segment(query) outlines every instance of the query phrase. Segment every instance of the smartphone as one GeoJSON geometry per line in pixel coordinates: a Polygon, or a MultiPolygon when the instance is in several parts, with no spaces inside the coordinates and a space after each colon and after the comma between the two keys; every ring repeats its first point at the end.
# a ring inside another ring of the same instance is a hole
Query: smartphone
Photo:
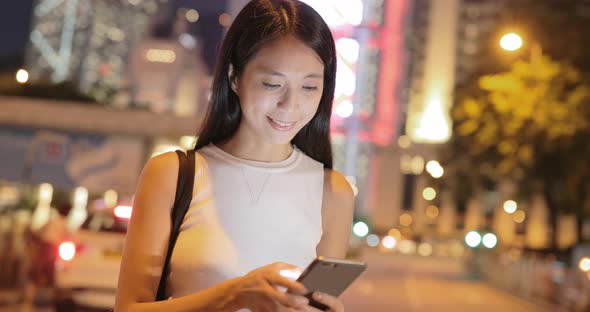
{"type": "Polygon", "coordinates": [[[312,299],[313,292],[318,291],[337,297],[359,276],[366,270],[367,264],[363,262],[335,259],[327,259],[322,257],[318,257],[304,270],[297,280],[305,286],[310,292],[305,296],[310,300],[310,305],[322,311],[327,311],[328,307],[312,299]]]}

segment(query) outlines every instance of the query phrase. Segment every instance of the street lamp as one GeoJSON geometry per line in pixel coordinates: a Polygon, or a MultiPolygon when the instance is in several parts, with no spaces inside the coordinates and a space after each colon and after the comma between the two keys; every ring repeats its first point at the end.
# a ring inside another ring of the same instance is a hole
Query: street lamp
{"type": "MultiPolygon", "coordinates": [[[[515,51],[520,49],[523,45],[523,41],[522,36],[514,32],[510,32],[503,35],[499,42],[501,48],[507,51],[515,51]]],[[[542,55],[542,51],[541,47],[539,43],[535,41],[531,41],[530,45],[531,49],[530,50],[530,60],[534,67],[538,63],[542,55]]]]}
{"type": "Polygon", "coordinates": [[[503,35],[500,40],[500,45],[504,50],[511,51],[515,51],[521,48],[523,43],[522,37],[515,33],[509,33],[504,35],[503,35]]]}

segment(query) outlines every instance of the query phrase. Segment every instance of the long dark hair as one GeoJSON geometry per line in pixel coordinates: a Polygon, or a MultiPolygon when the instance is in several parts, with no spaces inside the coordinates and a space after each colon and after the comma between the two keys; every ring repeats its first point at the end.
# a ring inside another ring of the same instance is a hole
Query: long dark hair
{"type": "Polygon", "coordinates": [[[231,88],[229,73],[230,63],[233,67],[233,75],[239,78],[245,66],[259,49],[266,43],[288,35],[294,36],[313,49],[323,62],[324,68],[324,88],[317,112],[309,123],[302,128],[292,141],[299,149],[312,158],[324,164],[325,168],[332,169],[332,154],[330,140],[330,119],[334,95],[336,71],[336,55],[334,41],[330,30],[318,13],[306,4],[296,0],[252,0],[242,9],[227,32],[220,51],[212,88],[211,101],[194,150],[196,150],[209,144],[222,142],[232,136],[238,128],[242,114],[238,97],[231,88]]]}

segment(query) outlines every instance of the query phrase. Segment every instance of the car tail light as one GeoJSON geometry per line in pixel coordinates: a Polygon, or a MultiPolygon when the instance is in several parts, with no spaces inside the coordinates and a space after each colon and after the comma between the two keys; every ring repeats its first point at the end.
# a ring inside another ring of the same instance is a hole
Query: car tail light
{"type": "Polygon", "coordinates": [[[76,253],[76,246],[73,242],[69,241],[64,241],[66,242],[63,242],[59,245],[58,250],[60,258],[64,260],[65,261],[70,261],[75,257],[76,253]]]}
{"type": "Polygon", "coordinates": [[[132,206],[119,205],[114,208],[114,214],[117,218],[124,219],[130,219],[132,211],[132,206]]]}

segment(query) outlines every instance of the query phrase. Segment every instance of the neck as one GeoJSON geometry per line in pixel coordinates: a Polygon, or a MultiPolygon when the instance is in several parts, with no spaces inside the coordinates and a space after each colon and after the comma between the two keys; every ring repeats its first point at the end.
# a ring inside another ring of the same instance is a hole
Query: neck
{"type": "Polygon", "coordinates": [[[267,162],[278,162],[287,159],[293,151],[293,146],[290,144],[283,144],[253,143],[249,142],[245,143],[234,136],[228,140],[217,145],[219,148],[228,153],[239,158],[256,161],[267,162]]]}

